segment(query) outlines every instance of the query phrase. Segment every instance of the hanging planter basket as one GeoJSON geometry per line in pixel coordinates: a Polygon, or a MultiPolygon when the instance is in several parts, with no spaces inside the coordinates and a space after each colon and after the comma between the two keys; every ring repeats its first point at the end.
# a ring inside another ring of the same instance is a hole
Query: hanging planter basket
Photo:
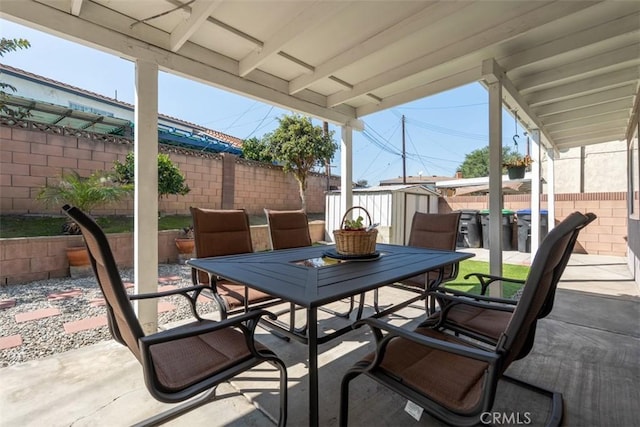
{"type": "Polygon", "coordinates": [[[516,179],[523,179],[525,175],[525,172],[526,166],[512,166],[507,169],[509,179],[513,180],[516,179]]]}

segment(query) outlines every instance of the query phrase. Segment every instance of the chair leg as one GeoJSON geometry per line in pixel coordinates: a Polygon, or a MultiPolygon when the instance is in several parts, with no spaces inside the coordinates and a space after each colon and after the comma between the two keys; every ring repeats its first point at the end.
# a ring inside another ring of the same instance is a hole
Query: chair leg
{"type": "Polygon", "coordinates": [[[548,418],[546,424],[547,427],[556,427],[561,424],[563,416],[563,398],[561,393],[546,389],[513,377],[503,374],[502,379],[512,383],[523,387],[548,397],[551,399],[551,410],[548,418]]]}
{"type": "Polygon", "coordinates": [[[133,425],[132,427],[147,427],[160,425],[185,413],[191,410],[210,402],[214,400],[217,386],[214,386],[211,390],[207,391],[196,397],[186,402],[173,407],[166,411],[148,418],[133,425]]]}
{"type": "Polygon", "coordinates": [[[350,381],[360,375],[361,371],[356,371],[352,369],[345,374],[342,380],[341,385],[340,399],[339,416],[339,427],[347,427],[348,423],[348,415],[349,393],[349,385],[350,381]]]}

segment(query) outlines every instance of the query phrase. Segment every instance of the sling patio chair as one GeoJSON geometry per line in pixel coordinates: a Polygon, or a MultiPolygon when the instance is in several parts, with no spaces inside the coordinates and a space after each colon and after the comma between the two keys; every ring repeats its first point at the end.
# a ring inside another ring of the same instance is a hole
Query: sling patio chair
{"type": "MultiPolygon", "coordinates": [[[[429,213],[415,212],[413,217],[408,246],[455,251],[458,236],[460,212],[444,213],[429,213]]],[[[385,310],[384,313],[390,313],[398,310],[420,299],[424,299],[428,311],[432,313],[435,309],[434,301],[428,299],[428,291],[438,285],[455,279],[458,273],[458,263],[452,265],[448,265],[440,269],[409,278],[397,283],[391,284],[390,286],[409,291],[416,292],[417,296],[385,310]]],[[[374,292],[374,310],[380,314],[378,288],[374,292]]]]}
{"type": "Polygon", "coordinates": [[[146,387],[151,395],[160,402],[181,404],[141,422],[137,425],[158,425],[215,399],[216,388],[221,383],[264,362],[268,362],[280,371],[280,402],[279,425],[285,426],[287,417],[287,373],[285,365],[271,350],[254,340],[254,332],[261,316],[276,317],[265,310],[256,310],[228,320],[217,322],[201,318],[196,311],[196,299],[207,286],[193,286],[155,293],[128,295],[125,288],[108,241],[102,229],[88,216],[76,207],[65,205],[62,209],[81,229],[89,254],[91,264],[106,303],[109,330],[114,340],[127,347],[141,364],[146,387]],[[163,297],[182,294],[188,300],[196,320],[190,323],[149,335],[145,334],[135,314],[131,301],[163,297]]]}
{"type": "MultiPolygon", "coordinates": [[[[193,222],[196,258],[201,258],[248,253],[253,252],[253,247],[248,216],[243,209],[227,210],[219,210],[190,207],[193,222]]],[[[265,293],[248,287],[215,277],[212,278],[205,272],[192,269],[193,284],[202,284],[210,286],[215,300],[219,307],[222,320],[229,315],[245,312],[250,308],[264,308],[280,303],[281,301],[265,293]]]]}
{"type": "MultiPolygon", "coordinates": [[[[501,285],[505,282],[525,284],[525,281],[479,273],[468,273],[465,278],[473,277],[477,278],[481,286],[481,295],[440,287],[431,293],[432,297],[438,301],[441,310],[434,314],[423,325],[431,324],[433,328],[441,328],[450,330],[490,344],[495,346],[500,336],[501,332],[505,330],[517,303],[517,299],[511,299],[492,297],[485,295],[491,283],[497,282],[501,285]]],[[[570,258],[581,230],[596,219],[596,214],[586,212],[583,224],[575,228],[560,262],[555,271],[549,291],[538,315],[538,320],[546,317],[551,311],[553,307],[557,286],[570,258]]],[[[577,212],[571,215],[581,217],[581,213],[577,212]]]]}
{"type": "Polygon", "coordinates": [[[361,374],[365,374],[425,409],[431,415],[451,425],[472,425],[480,423],[482,414],[491,411],[494,403],[498,381],[502,379],[527,388],[551,399],[551,407],[547,425],[559,425],[562,420],[562,395],[505,375],[507,369],[513,361],[523,357],[529,352],[539,316],[544,307],[559,270],[564,268],[564,257],[568,247],[574,243],[575,232],[583,227],[591,218],[574,212],[547,235],[534,259],[520,299],[514,310],[508,323],[494,346],[478,346],[474,341],[455,336],[445,331],[420,326],[411,331],[372,318],[360,320],[355,326],[366,324],[372,329],[376,342],[376,350],[354,365],[344,376],[341,384],[340,425],[345,427],[348,422],[349,382],[361,374]]]}

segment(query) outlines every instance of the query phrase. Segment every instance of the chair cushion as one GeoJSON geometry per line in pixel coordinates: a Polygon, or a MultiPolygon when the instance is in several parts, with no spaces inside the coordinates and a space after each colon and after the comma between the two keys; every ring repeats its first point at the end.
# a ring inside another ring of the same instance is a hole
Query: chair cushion
{"type": "Polygon", "coordinates": [[[512,315],[512,312],[485,309],[465,304],[456,304],[448,310],[446,319],[447,323],[481,335],[492,339],[497,342],[500,336],[506,329],[512,315]]]}
{"type": "MultiPolygon", "coordinates": [[[[471,359],[423,346],[403,338],[395,338],[389,343],[384,359],[379,368],[406,385],[426,396],[437,403],[454,411],[468,411],[476,406],[481,396],[482,382],[485,371],[488,367],[487,363],[471,359]]],[[[445,341],[466,344],[452,336],[427,328],[417,328],[415,332],[430,337],[445,341]]],[[[375,357],[373,353],[364,358],[370,361],[375,357]]],[[[375,376],[375,371],[369,374],[375,376]]]]}
{"type": "MultiPolygon", "coordinates": [[[[158,344],[151,346],[149,351],[154,365],[156,378],[162,387],[171,392],[179,391],[203,379],[220,372],[231,366],[251,357],[244,335],[236,329],[228,328],[200,335],[158,344]]],[[[169,330],[169,332],[190,328],[201,323],[197,322],[169,330]]],[[[256,342],[256,348],[260,350],[266,348],[256,342]]]]}
{"type": "MultiPolygon", "coordinates": [[[[228,309],[232,309],[238,307],[243,306],[245,301],[245,286],[226,281],[218,281],[216,284],[219,295],[223,298],[228,309]]],[[[266,301],[274,298],[273,296],[255,289],[247,287],[248,293],[248,304],[251,304],[266,301]]]]}

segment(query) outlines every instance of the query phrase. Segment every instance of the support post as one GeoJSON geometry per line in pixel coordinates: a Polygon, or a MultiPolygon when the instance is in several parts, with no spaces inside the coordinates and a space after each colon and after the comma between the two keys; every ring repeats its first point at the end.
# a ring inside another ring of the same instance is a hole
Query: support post
{"type": "MultiPolygon", "coordinates": [[[[502,275],[502,214],[503,204],[502,179],[502,73],[493,59],[483,60],[482,69],[483,75],[489,94],[489,163],[490,167],[489,184],[489,213],[490,267],[490,275],[502,275]]],[[[490,284],[489,295],[500,297],[503,292],[499,283],[490,284]]]]}
{"type": "Polygon", "coordinates": [[[547,179],[547,191],[548,227],[548,231],[551,231],[555,226],[555,160],[556,154],[553,149],[547,149],[547,169],[546,173],[547,179]]]}
{"type": "Polygon", "coordinates": [[[343,216],[347,209],[353,206],[352,177],[352,171],[353,167],[352,160],[352,138],[353,130],[351,126],[347,125],[343,125],[341,128],[341,181],[340,204],[340,211],[343,216]]]}
{"type": "MultiPolygon", "coordinates": [[[[157,159],[158,147],[158,64],[137,59],[135,77],[135,115],[134,154],[135,161],[134,230],[134,264],[136,293],[157,292],[158,275],[158,181],[157,159]]],[[[136,300],[135,309],[143,330],[147,334],[157,332],[157,299],[136,300]]]]}
{"type": "Polygon", "coordinates": [[[531,258],[533,259],[539,247],[540,241],[541,220],[540,215],[541,181],[541,165],[540,161],[541,155],[540,132],[537,128],[531,131],[531,139],[532,143],[531,152],[532,163],[531,182],[531,258]]]}

